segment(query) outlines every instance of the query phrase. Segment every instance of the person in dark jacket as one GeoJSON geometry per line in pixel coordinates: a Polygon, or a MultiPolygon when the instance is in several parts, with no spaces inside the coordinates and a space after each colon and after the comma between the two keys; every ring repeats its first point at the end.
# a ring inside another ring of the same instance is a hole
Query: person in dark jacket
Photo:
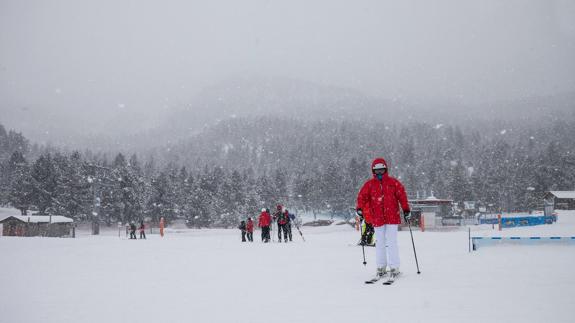
{"type": "Polygon", "coordinates": [[[287,220],[287,222],[285,226],[286,232],[287,230],[287,235],[289,239],[290,243],[292,240],[292,226],[291,222],[292,218],[292,214],[291,216],[286,208],[284,211],[284,214],[287,220]]]}
{"type": "Polygon", "coordinates": [[[242,220],[239,226],[238,227],[241,231],[242,242],[246,242],[246,222],[242,220]]]}
{"type": "Polygon", "coordinates": [[[278,239],[280,243],[282,239],[282,232],[283,230],[284,242],[287,242],[288,236],[287,228],[287,224],[289,221],[289,215],[284,212],[283,208],[280,204],[279,206],[278,204],[276,213],[274,213],[274,218],[277,222],[278,228],[278,239]]]}
{"type": "Polygon", "coordinates": [[[248,220],[246,224],[247,238],[249,242],[253,242],[253,236],[254,224],[252,219],[250,218],[252,217],[248,217],[248,220]]]}
{"type": "Polygon", "coordinates": [[[130,239],[137,239],[136,234],[136,224],[133,222],[131,222],[130,227],[130,239]]]}

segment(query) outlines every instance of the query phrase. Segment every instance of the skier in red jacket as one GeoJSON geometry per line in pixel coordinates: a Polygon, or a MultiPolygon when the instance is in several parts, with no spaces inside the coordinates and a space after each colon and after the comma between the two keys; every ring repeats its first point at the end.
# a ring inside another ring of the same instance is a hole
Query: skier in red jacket
{"type": "Polygon", "coordinates": [[[371,280],[365,283],[373,283],[387,276],[392,280],[398,276],[400,263],[397,241],[397,236],[398,226],[401,222],[400,213],[400,205],[406,219],[409,219],[410,209],[404,187],[400,181],[388,175],[388,170],[386,161],[382,158],[376,158],[372,163],[372,168],[373,178],[367,181],[362,187],[357,198],[357,212],[359,216],[364,218],[366,222],[370,224],[375,228],[376,244],[376,261],[377,269],[376,276],[371,280]],[[388,265],[390,269],[388,273],[387,269],[388,265]]]}
{"type": "Polygon", "coordinates": [[[280,243],[282,240],[282,230],[283,232],[284,238],[284,242],[288,243],[288,238],[287,225],[289,221],[289,215],[281,205],[277,205],[277,211],[274,213],[273,218],[277,221],[278,229],[278,239],[280,243]]]}
{"type": "Polygon", "coordinates": [[[250,218],[252,217],[248,217],[247,223],[246,225],[247,237],[249,242],[253,242],[253,236],[254,224],[252,219],[250,218]]]}
{"type": "Polygon", "coordinates": [[[258,227],[260,227],[262,231],[261,233],[261,237],[262,241],[266,243],[269,242],[270,238],[270,227],[272,219],[267,209],[263,208],[259,217],[258,223],[258,227]]]}

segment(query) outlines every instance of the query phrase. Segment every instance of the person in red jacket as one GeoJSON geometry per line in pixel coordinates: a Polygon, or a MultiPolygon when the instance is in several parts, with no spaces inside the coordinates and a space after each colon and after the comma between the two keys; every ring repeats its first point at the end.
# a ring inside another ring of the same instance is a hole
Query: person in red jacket
{"type": "Polygon", "coordinates": [[[277,205],[277,211],[274,213],[273,218],[277,221],[278,229],[278,239],[280,243],[282,240],[282,230],[283,232],[284,238],[284,242],[288,243],[288,238],[287,225],[289,221],[289,216],[285,210],[281,205],[277,205]]]}
{"type": "Polygon", "coordinates": [[[139,229],[140,233],[140,239],[146,239],[145,230],[145,225],[143,219],[140,223],[139,229]]]}
{"type": "Polygon", "coordinates": [[[252,219],[250,218],[252,217],[248,217],[247,224],[246,223],[247,238],[249,242],[253,242],[253,236],[254,224],[252,219]]]}
{"type": "Polygon", "coordinates": [[[261,238],[264,243],[268,243],[270,239],[270,227],[272,219],[267,209],[263,208],[259,217],[258,222],[258,227],[260,227],[262,231],[261,234],[261,238]]]}
{"type": "Polygon", "coordinates": [[[397,236],[398,226],[401,222],[400,211],[400,206],[403,211],[405,219],[409,220],[410,209],[404,187],[400,181],[388,175],[387,162],[382,158],[376,158],[372,163],[372,170],[373,178],[367,181],[360,190],[357,199],[357,212],[359,216],[364,218],[366,222],[370,224],[374,227],[376,239],[376,261],[377,269],[376,276],[371,280],[365,283],[373,283],[387,276],[391,279],[395,279],[399,274],[399,269],[400,263],[397,240],[397,236]],[[388,273],[387,269],[388,265],[390,269],[388,273]]]}

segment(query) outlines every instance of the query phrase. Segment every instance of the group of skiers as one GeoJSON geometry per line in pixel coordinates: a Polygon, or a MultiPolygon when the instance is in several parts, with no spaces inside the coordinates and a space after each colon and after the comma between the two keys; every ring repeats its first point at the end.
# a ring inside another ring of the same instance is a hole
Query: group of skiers
{"type": "MultiPolygon", "coordinates": [[[[126,238],[129,234],[129,239],[137,239],[136,232],[136,231],[140,231],[139,232],[140,239],[146,239],[146,235],[145,232],[146,226],[143,220],[140,220],[139,226],[136,226],[136,223],[133,221],[127,224],[126,225],[126,238]]],[[[161,217],[159,223],[159,232],[161,237],[165,236],[164,235],[165,220],[164,217],[161,217]]]]}
{"type": "MultiPolygon", "coordinates": [[[[267,208],[262,208],[258,221],[258,227],[261,228],[261,239],[264,243],[268,243],[271,239],[271,232],[272,222],[276,221],[278,230],[278,241],[282,242],[282,232],[284,242],[292,241],[292,223],[295,218],[295,216],[289,212],[286,208],[279,204],[278,204],[274,213],[270,215],[270,210],[267,208]]],[[[247,241],[253,242],[253,236],[254,224],[252,219],[248,218],[247,222],[242,220],[238,228],[241,230],[242,238],[242,242],[245,242],[247,237],[247,241]]]]}
{"type": "Polygon", "coordinates": [[[247,241],[252,242],[253,242],[253,235],[254,225],[253,220],[249,216],[246,224],[246,221],[241,221],[241,222],[238,228],[241,230],[242,240],[242,242],[246,242],[246,235],[247,237],[247,241]]]}
{"type": "Polygon", "coordinates": [[[140,239],[146,239],[145,230],[145,225],[143,220],[139,222],[141,224],[137,227],[135,222],[132,221],[129,225],[126,225],[126,235],[130,235],[129,239],[137,239],[136,232],[136,230],[139,230],[140,235],[140,239]]]}

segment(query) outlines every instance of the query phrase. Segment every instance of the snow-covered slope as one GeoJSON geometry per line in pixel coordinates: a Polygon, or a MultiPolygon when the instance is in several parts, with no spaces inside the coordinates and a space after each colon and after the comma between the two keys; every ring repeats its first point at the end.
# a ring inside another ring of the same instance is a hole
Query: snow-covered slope
{"type": "MultiPolygon", "coordinates": [[[[335,322],[572,322],[575,315],[572,292],[575,288],[575,246],[555,245],[527,246],[507,245],[487,247],[468,254],[467,232],[414,232],[422,275],[417,275],[408,231],[399,232],[403,276],[394,286],[364,285],[362,281],[373,275],[374,248],[366,248],[368,267],[363,267],[361,249],[355,245],[359,236],[350,226],[334,226],[304,229],[305,242],[294,232],[294,242],[286,244],[261,244],[256,231],[254,244],[240,243],[239,230],[187,230],[171,231],[162,239],[157,235],[149,235],[148,240],[127,240],[112,230],[101,236],[91,236],[81,231],[76,239],[0,237],[0,287],[0,321],[7,322],[335,322]]],[[[575,212],[562,212],[556,225],[513,229],[503,233],[524,236],[541,234],[558,235],[575,235],[575,212]]],[[[490,236],[501,234],[484,227],[473,227],[474,235],[490,236]]]]}

